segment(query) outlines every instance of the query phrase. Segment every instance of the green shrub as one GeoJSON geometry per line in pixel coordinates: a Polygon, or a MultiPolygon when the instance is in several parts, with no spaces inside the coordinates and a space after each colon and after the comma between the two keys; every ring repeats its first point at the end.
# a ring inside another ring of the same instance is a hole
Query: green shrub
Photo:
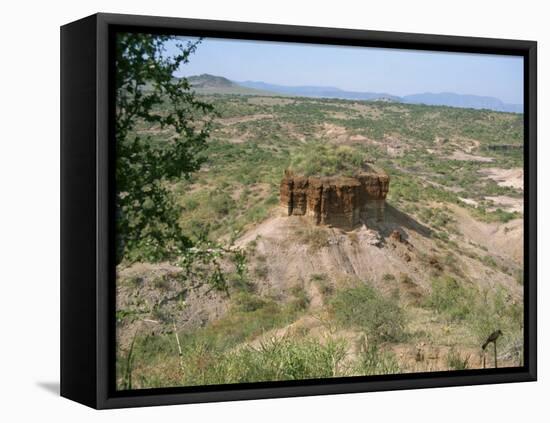
{"type": "Polygon", "coordinates": [[[119,284],[122,285],[126,284],[133,289],[137,289],[141,286],[143,285],[144,279],[143,277],[135,275],[125,278],[119,278],[118,281],[119,284]]]}
{"type": "Polygon", "coordinates": [[[310,252],[314,253],[329,245],[329,235],[325,228],[310,226],[306,226],[295,231],[295,235],[299,241],[307,245],[310,252]]]}
{"type": "Polygon", "coordinates": [[[322,295],[326,297],[331,295],[334,291],[334,286],[325,273],[320,274],[312,274],[310,280],[317,285],[319,291],[322,295]]]}
{"type": "Polygon", "coordinates": [[[260,309],[265,306],[266,306],[267,302],[265,299],[257,295],[246,292],[239,292],[238,294],[233,296],[234,310],[238,312],[253,312],[260,309]]]}
{"type": "Polygon", "coordinates": [[[493,268],[493,269],[497,269],[499,268],[497,263],[494,258],[488,255],[487,255],[483,257],[481,261],[487,266],[493,268]]]}
{"type": "Polygon", "coordinates": [[[463,357],[460,355],[461,354],[452,348],[447,355],[446,360],[447,365],[450,370],[464,370],[468,368],[469,356],[463,357]]]}
{"type": "Polygon", "coordinates": [[[168,275],[157,275],[152,281],[152,285],[156,288],[162,290],[167,289],[169,286],[169,280],[167,276],[168,275]]]}
{"type": "Polygon", "coordinates": [[[426,301],[426,305],[440,313],[445,313],[453,320],[462,320],[466,318],[472,313],[473,299],[473,293],[452,277],[448,276],[443,276],[432,280],[432,289],[430,294],[426,301]]]}
{"type": "Polygon", "coordinates": [[[290,289],[290,292],[293,297],[289,304],[291,309],[295,311],[302,311],[307,309],[310,303],[310,299],[303,287],[304,286],[296,285],[290,289]]]}
{"type": "Polygon", "coordinates": [[[321,273],[319,274],[312,274],[310,278],[311,281],[316,282],[326,281],[328,278],[328,277],[325,273],[321,273]]]}
{"type": "Polygon", "coordinates": [[[480,292],[475,303],[475,308],[473,312],[470,316],[469,323],[477,339],[480,344],[493,332],[498,329],[502,330],[504,335],[501,341],[503,345],[510,341],[519,333],[523,332],[523,304],[518,302],[511,302],[507,299],[508,295],[504,288],[497,288],[497,290],[480,292]]]}
{"type": "Polygon", "coordinates": [[[233,347],[240,343],[259,336],[273,328],[285,326],[293,321],[297,315],[296,311],[282,306],[270,298],[261,297],[247,293],[242,293],[235,297],[233,309],[222,318],[192,332],[182,334],[182,344],[204,344],[210,351],[222,351],[233,347]]]}
{"type": "Polygon", "coordinates": [[[363,330],[368,335],[369,342],[390,341],[398,341],[404,338],[404,316],[402,311],[395,300],[387,299],[383,297],[371,287],[365,284],[361,286],[345,289],[336,293],[330,302],[329,307],[337,322],[346,327],[354,327],[363,330]]]}

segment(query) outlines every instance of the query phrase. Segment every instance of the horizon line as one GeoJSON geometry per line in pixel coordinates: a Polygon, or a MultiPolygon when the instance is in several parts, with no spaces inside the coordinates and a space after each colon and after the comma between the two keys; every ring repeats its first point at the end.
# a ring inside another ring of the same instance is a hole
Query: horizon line
{"type": "MultiPolygon", "coordinates": [[[[393,94],[389,92],[369,91],[362,91],[343,89],[337,86],[325,85],[291,85],[267,82],[264,80],[254,80],[250,79],[242,80],[231,79],[226,77],[226,76],[209,73],[199,73],[201,74],[184,75],[178,76],[185,78],[205,76],[209,76],[223,78],[244,88],[253,88],[240,85],[243,83],[257,83],[286,88],[317,88],[332,89],[344,92],[362,94],[376,94],[385,95],[401,99],[417,95],[438,95],[447,94],[459,96],[469,96],[473,97],[498,100],[500,102],[505,106],[517,106],[524,107],[524,103],[509,103],[496,96],[483,95],[470,93],[462,93],[454,91],[425,91],[402,95],[393,94]]],[[[309,97],[303,95],[300,97],[309,97]]],[[[453,108],[457,106],[449,106],[453,108]]],[[[349,99],[342,97],[342,99],[349,99]]]]}

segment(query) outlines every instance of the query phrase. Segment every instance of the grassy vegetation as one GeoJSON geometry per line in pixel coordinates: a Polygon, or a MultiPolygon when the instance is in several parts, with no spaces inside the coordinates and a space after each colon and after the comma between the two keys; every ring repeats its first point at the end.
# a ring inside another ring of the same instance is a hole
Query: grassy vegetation
{"type": "Polygon", "coordinates": [[[502,330],[503,334],[501,345],[501,350],[509,352],[518,363],[522,361],[522,356],[518,352],[516,348],[518,341],[523,338],[523,304],[509,300],[506,291],[502,288],[496,288],[492,290],[481,290],[473,286],[466,286],[448,275],[432,280],[432,290],[430,295],[426,300],[425,306],[433,309],[451,322],[459,322],[467,326],[476,339],[480,347],[490,334],[498,329],[502,330]]]}
{"type": "Polygon", "coordinates": [[[372,375],[395,374],[400,373],[400,368],[395,356],[391,353],[381,351],[377,345],[373,343],[369,345],[364,345],[357,361],[354,365],[354,373],[358,375],[363,375],[367,376],[372,375]]]}
{"type": "Polygon", "coordinates": [[[352,327],[362,330],[367,336],[369,340],[376,343],[387,341],[398,341],[403,339],[405,335],[404,328],[404,314],[395,300],[384,298],[375,290],[366,284],[363,284],[358,286],[341,290],[336,293],[329,303],[330,310],[337,322],[344,327],[352,327]]]}
{"type": "MultiPolygon", "coordinates": [[[[336,338],[322,341],[305,333],[298,336],[270,337],[269,330],[287,325],[303,313],[308,301],[302,287],[292,288],[293,300],[284,305],[272,299],[243,291],[232,297],[232,310],[225,317],[202,328],[180,333],[177,342],[175,332],[156,336],[135,336],[128,351],[121,353],[117,361],[120,389],[149,387],[202,385],[281,380],[297,380],[355,375],[390,374],[399,370],[396,359],[391,353],[383,352],[373,343],[366,344],[357,358],[351,361],[345,360],[349,346],[348,341],[336,338]],[[243,342],[263,338],[263,340],[248,345],[243,342]],[[182,347],[181,357],[178,350],[178,341],[182,347]]],[[[381,339],[385,339],[388,322],[379,321],[374,329],[383,331],[381,339]]],[[[374,291],[369,291],[370,304],[373,305],[382,300],[373,297],[374,291]]],[[[359,324],[370,335],[371,325],[362,320],[359,324]]],[[[333,304],[337,315],[341,312],[337,296],[333,304]]]]}
{"type": "Polygon", "coordinates": [[[327,275],[322,273],[323,274],[313,274],[311,277],[311,281],[316,284],[321,294],[325,298],[329,297],[330,295],[334,293],[335,289],[333,282],[329,279],[327,275]]]}
{"type": "MultiPolygon", "coordinates": [[[[134,388],[147,387],[209,385],[266,381],[314,379],[350,375],[350,369],[343,365],[347,345],[344,340],[330,340],[324,344],[313,338],[303,337],[297,338],[286,337],[279,339],[272,338],[255,346],[245,347],[229,351],[212,350],[205,344],[186,345],[181,363],[176,360],[177,352],[172,345],[157,345],[156,350],[165,354],[167,350],[172,352],[172,356],[166,356],[163,362],[169,366],[162,374],[154,375],[153,370],[163,366],[158,362],[147,361],[147,348],[151,348],[148,338],[143,339],[134,347],[132,363],[132,378],[126,377],[122,380],[134,379],[134,388]],[[147,368],[140,367],[140,360],[149,363],[147,368]]],[[[357,367],[360,372],[363,367],[357,367]]]]}
{"type": "Polygon", "coordinates": [[[311,141],[306,143],[292,155],[292,159],[290,163],[290,170],[300,175],[309,176],[313,175],[318,176],[329,176],[338,175],[351,176],[357,173],[362,168],[365,158],[361,153],[348,146],[336,146],[323,142],[311,141]]]}
{"type": "Polygon", "coordinates": [[[452,370],[466,370],[468,367],[469,357],[463,357],[461,354],[454,350],[451,350],[448,354],[446,358],[448,368],[452,370]]]}

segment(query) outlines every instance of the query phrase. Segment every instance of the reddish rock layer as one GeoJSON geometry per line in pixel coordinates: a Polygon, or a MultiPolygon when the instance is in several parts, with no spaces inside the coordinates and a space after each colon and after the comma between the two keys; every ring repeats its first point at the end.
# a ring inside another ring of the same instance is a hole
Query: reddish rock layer
{"type": "Polygon", "coordinates": [[[347,228],[352,228],[368,218],[383,220],[385,200],[389,186],[389,176],[383,172],[372,172],[361,173],[353,177],[311,177],[295,176],[286,172],[280,186],[280,202],[289,215],[311,216],[317,224],[323,224],[347,228]]]}

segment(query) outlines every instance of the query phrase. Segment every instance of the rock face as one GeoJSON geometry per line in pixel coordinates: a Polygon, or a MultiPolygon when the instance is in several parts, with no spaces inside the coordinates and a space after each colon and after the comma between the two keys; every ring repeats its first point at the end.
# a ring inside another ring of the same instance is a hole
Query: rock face
{"type": "Polygon", "coordinates": [[[310,216],[316,224],[322,224],[349,229],[368,219],[373,218],[379,221],[384,219],[385,200],[389,187],[389,177],[386,173],[369,169],[352,177],[336,176],[330,177],[298,176],[286,171],[280,186],[280,203],[288,215],[310,216]]]}
{"type": "Polygon", "coordinates": [[[397,242],[403,242],[403,238],[401,233],[400,231],[396,229],[397,230],[393,230],[390,235],[390,239],[391,239],[397,242]]]}

